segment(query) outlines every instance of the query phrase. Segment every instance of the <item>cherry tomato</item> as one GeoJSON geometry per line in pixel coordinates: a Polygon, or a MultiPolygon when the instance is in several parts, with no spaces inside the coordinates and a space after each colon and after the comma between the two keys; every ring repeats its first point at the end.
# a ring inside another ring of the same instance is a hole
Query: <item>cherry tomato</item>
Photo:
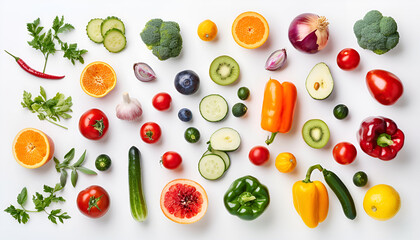
{"type": "Polygon", "coordinates": [[[159,93],[154,96],[152,102],[153,105],[157,110],[162,111],[169,109],[172,101],[171,96],[167,93],[161,92],[163,93],[159,93]]]}
{"type": "Polygon", "coordinates": [[[346,48],[339,52],[339,53],[337,56],[337,63],[339,67],[343,70],[349,71],[354,69],[358,66],[360,61],[360,57],[359,53],[355,50],[351,48],[346,48]]]}
{"type": "Polygon", "coordinates": [[[82,135],[87,138],[93,140],[98,140],[105,136],[109,126],[109,122],[107,117],[104,112],[98,109],[91,109],[87,111],[80,117],[79,124],[79,129],[82,135]]]}
{"type": "Polygon", "coordinates": [[[160,138],[161,134],[161,129],[159,125],[153,122],[148,122],[144,124],[143,124],[140,130],[140,135],[143,141],[147,143],[153,143],[157,142],[160,138]]]}
{"type": "Polygon", "coordinates": [[[387,71],[383,70],[372,70],[367,73],[366,77],[366,81],[370,94],[380,103],[384,105],[391,105],[395,103],[399,99],[403,93],[403,87],[402,83],[399,78],[395,75],[387,71]]]}
{"type": "Polygon", "coordinates": [[[357,155],[357,151],[354,145],[348,142],[340,142],[334,147],[333,152],[333,156],[337,163],[344,165],[346,165],[352,163],[355,159],[357,155]]]}
{"type": "Polygon", "coordinates": [[[110,205],[110,201],[109,196],[105,189],[97,185],[93,185],[80,192],[77,197],[77,205],[80,211],[85,215],[92,218],[97,218],[101,217],[106,214],[108,210],[110,205]]]}
{"type": "Polygon", "coordinates": [[[249,159],[253,164],[257,165],[261,165],[268,161],[270,156],[269,150],[266,147],[262,146],[256,146],[251,149],[249,153],[249,159]]]}
{"type": "Polygon", "coordinates": [[[178,153],[171,151],[167,151],[169,152],[164,153],[162,157],[161,162],[164,167],[168,169],[175,169],[180,166],[180,165],[182,162],[182,158],[178,153]]]}

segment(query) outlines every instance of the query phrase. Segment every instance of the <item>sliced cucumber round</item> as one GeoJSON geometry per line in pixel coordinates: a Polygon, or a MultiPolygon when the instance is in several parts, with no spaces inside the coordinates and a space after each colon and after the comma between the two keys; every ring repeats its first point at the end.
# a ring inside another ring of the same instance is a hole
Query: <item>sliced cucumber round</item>
{"type": "Polygon", "coordinates": [[[123,33],[118,29],[110,29],[105,35],[103,43],[105,48],[110,52],[115,53],[117,53],[121,51],[125,48],[126,44],[126,39],[123,33]]]}
{"type": "Polygon", "coordinates": [[[86,28],[86,30],[87,34],[90,39],[91,40],[96,43],[102,43],[104,39],[101,32],[101,25],[104,20],[99,18],[95,18],[90,20],[86,28]]]}
{"type": "Polygon", "coordinates": [[[210,180],[215,180],[221,177],[225,171],[225,163],[223,159],[219,156],[215,154],[207,154],[209,155],[204,155],[200,160],[198,166],[199,173],[200,173],[203,178],[210,180]]]}
{"type": "Polygon", "coordinates": [[[199,105],[199,110],[202,117],[206,120],[210,122],[218,122],[222,120],[227,116],[229,108],[227,103],[225,99],[221,96],[217,94],[210,94],[212,95],[205,96],[201,101],[199,105]]]}
{"type": "Polygon", "coordinates": [[[230,166],[230,158],[228,154],[226,152],[214,150],[210,151],[211,150],[207,150],[203,155],[203,156],[213,154],[215,154],[219,156],[224,160],[225,164],[225,172],[230,166]]]}
{"type": "Polygon", "coordinates": [[[228,152],[237,150],[240,146],[241,140],[239,133],[235,130],[231,128],[227,127],[224,127],[214,132],[211,136],[209,141],[211,149],[221,151],[228,152]]]}
{"type": "Polygon", "coordinates": [[[104,20],[103,21],[101,25],[101,33],[104,38],[106,34],[109,30],[114,29],[119,29],[124,35],[125,33],[125,28],[124,24],[119,18],[112,16],[113,17],[108,17],[104,20]]]}

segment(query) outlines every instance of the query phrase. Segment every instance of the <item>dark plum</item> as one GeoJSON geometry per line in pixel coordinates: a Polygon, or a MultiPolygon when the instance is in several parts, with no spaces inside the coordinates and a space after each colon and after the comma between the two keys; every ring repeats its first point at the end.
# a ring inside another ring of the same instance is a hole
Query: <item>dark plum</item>
{"type": "Polygon", "coordinates": [[[179,119],[182,121],[187,122],[191,120],[192,118],[192,113],[189,109],[185,108],[183,108],[179,110],[178,115],[179,119]]]}
{"type": "Polygon", "coordinates": [[[186,95],[190,95],[194,93],[198,90],[200,82],[199,76],[193,71],[191,70],[186,70],[179,72],[176,76],[174,82],[176,88],[179,93],[186,95]]]}

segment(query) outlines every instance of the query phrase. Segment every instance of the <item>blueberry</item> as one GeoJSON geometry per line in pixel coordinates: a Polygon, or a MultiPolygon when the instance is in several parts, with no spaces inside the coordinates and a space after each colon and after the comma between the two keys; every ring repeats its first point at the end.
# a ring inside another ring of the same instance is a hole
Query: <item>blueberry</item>
{"type": "Polygon", "coordinates": [[[198,90],[200,81],[198,76],[194,71],[190,70],[186,70],[179,72],[176,76],[174,82],[176,88],[179,93],[186,95],[190,95],[194,93],[198,90]]]}
{"type": "Polygon", "coordinates": [[[179,119],[184,122],[187,122],[191,120],[192,118],[192,113],[189,109],[185,108],[181,108],[183,109],[179,110],[178,115],[179,119]]]}

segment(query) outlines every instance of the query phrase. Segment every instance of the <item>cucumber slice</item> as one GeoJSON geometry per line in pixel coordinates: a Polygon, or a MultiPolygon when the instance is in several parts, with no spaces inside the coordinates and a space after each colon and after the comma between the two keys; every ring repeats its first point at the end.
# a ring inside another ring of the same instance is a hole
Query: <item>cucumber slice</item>
{"type": "Polygon", "coordinates": [[[88,36],[90,39],[91,40],[96,43],[102,43],[104,39],[101,32],[101,25],[104,20],[99,18],[94,18],[96,19],[91,19],[86,27],[86,31],[88,36]]]}
{"type": "Polygon", "coordinates": [[[201,101],[199,105],[199,110],[202,117],[206,120],[210,122],[218,122],[222,120],[227,116],[228,112],[228,105],[225,99],[221,96],[217,94],[210,94],[212,95],[205,96],[201,101]]]}
{"type": "Polygon", "coordinates": [[[208,150],[202,155],[204,156],[206,155],[215,154],[219,156],[224,160],[225,164],[225,172],[230,166],[230,158],[228,154],[226,152],[214,150],[212,151],[208,150]]]}
{"type": "Polygon", "coordinates": [[[209,180],[215,180],[221,177],[225,171],[225,163],[223,159],[219,156],[215,154],[210,154],[203,156],[200,160],[198,164],[198,170],[202,177],[209,180]]]}
{"type": "Polygon", "coordinates": [[[121,51],[125,48],[126,44],[126,39],[123,33],[118,29],[110,29],[105,35],[103,43],[105,47],[109,52],[116,53],[121,51]]]}
{"type": "Polygon", "coordinates": [[[235,130],[231,128],[225,127],[218,130],[212,134],[209,141],[211,149],[221,151],[228,152],[237,150],[240,146],[241,140],[239,133],[235,130]]]}
{"type": "Polygon", "coordinates": [[[102,22],[101,27],[101,33],[104,38],[105,36],[105,34],[111,29],[119,29],[124,35],[125,33],[125,28],[124,24],[119,18],[112,16],[113,17],[108,17],[102,22]]]}

